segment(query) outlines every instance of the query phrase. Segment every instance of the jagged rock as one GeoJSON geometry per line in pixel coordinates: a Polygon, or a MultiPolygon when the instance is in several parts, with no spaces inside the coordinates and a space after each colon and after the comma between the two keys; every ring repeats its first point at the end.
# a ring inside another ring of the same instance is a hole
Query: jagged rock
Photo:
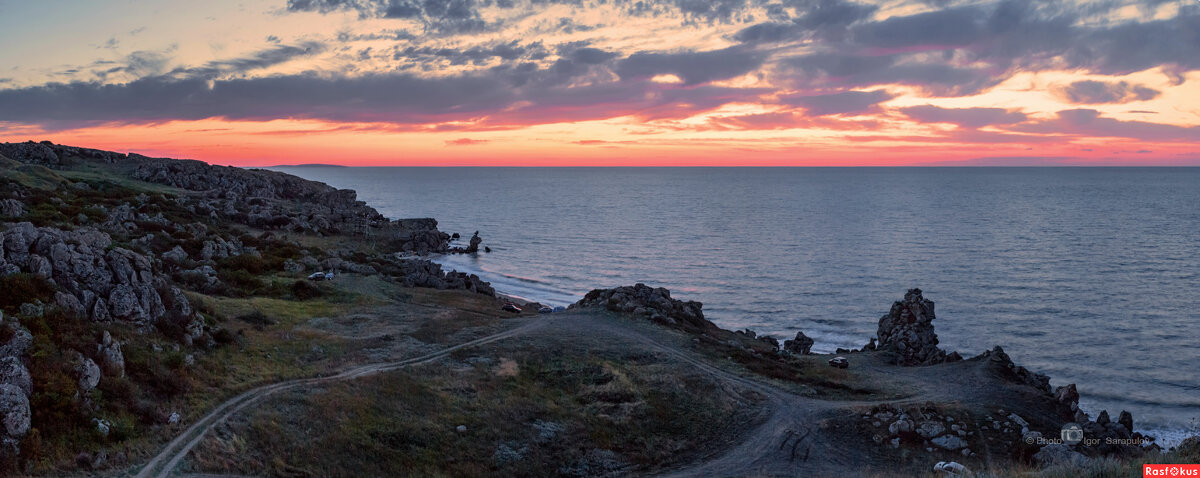
{"type": "Polygon", "coordinates": [[[108,302],[109,310],[112,316],[120,320],[125,320],[141,322],[146,320],[146,312],[142,309],[141,304],[133,287],[127,284],[121,284],[113,289],[108,298],[108,302]]]}
{"type": "Polygon", "coordinates": [[[188,254],[180,246],[176,246],[172,249],[162,254],[163,259],[168,259],[176,263],[181,263],[188,259],[188,254]]]}
{"type": "Polygon", "coordinates": [[[103,436],[108,436],[111,428],[111,423],[105,420],[98,418],[93,418],[93,422],[95,423],[97,431],[103,436]]]}
{"type": "Polygon", "coordinates": [[[401,219],[391,224],[396,228],[395,241],[399,249],[403,251],[408,251],[419,254],[425,254],[433,252],[447,252],[450,235],[437,230],[437,220],[430,218],[420,218],[416,219],[401,219]]]}
{"type": "Polygon", "coordinates": [[[25,395],[30,395],[32,391],[32,380],[29,372],[18,356],[7,356],[0,359],[0,383],[14,385],[20,388],[25,395]]]}
{"type": "Polygon", "coordinates": [[[944,435],[932,439],[931,443],[945,450],[954,451],[966,448],[968,445],[966,441],[956,435],[944,435]]]}
{"type": "Polygon", "coordinates": [[[784,341],[783,348],[787,352],[795,354],[806,355],[811,353],[811,348],[814,344],[814,340],[806,335],[802,332],[797,332],[797,333],[794,339],[784,341]]]}
{"type": "Polygon", "coordinates": [[[946,429],[940,421],[927,420],[922,422],[918,425],[917,432],[922,438],[930,439],[944,434],[946,429]]]}
{"type": "Polygon", "coordinates": [[[906,418],[900,418],[890,424],[888,430],[891,435],[898,435],[904,433],[909,433],[913,431],[914,425],[912,421],[906,418]]]}
{"type": "Polygon", "coordinates": [[[97,345],[97,353],[101,358],[103,367],[108,373],[120,377],[125,375],[125,362],[120,342],[113,339],[108,331],[104,331],[101,343],[97,345]]]}
{"type": "Polygon", "coordinates": [[[291,259],[288,259],[284,261],[283,267],[286,272],[293,273],[299,273],[305,270],[305,267],[301,264],[296,262],[291,259]]]}
{"type": "Polygon", "coordinates": [[[10,321],[13,333],[12,337],[5,343],[0,344],[0,357],[20,357],[33,345],[33,336],[28,330],[21,326],[15,321],[10,321]]]}
{"type": "Polygon", "coordinates": [[[83,317],[85,314],[85,308],[75,296],[61,291],[55,292],[55,305],[72,315],[78,317],[83,317]]]}
{"type": "Polygon", "coordinates": [[[479,244],[483,241],[479,236],[479,232],[476,230],[472,237],[470,238],[468,247],[465,250],[466,253],[474,253],[478,252],[479,244]]]}
{"type": "Polygon", "coordinates": [[[935,318],[934,302],[923,298],[921,289],[910,289],[905,295],[903,300],[894,302],[888,314],[879,319],[877,335],[879,340],[878,348],[896,352],[898,364],[906,366],[938,364],[945,361],[946,353],[937,347],[938,341],[932,322],[935,318]]]}
{"type": "Polygon", "coordinates": [[[1086,456],[1078,452],[1063,444],[1050,444],[1043,447],[1036,453],[1032,457],[1034,462],[1039,466],[1043,468],[1057,465],[1077,468],[1086,466],[1090,460],[1086,456]]]}
{"type": "Polygon", "coordinates": [[[13,160],[28,164],[40,165],[51,167],[60,165],[60,158],[52,148],[43,143],[37,143],[30,141],[23,143],[0,143],[0,154],[13,160]]]}
{"type": "Polygon", "coordinates": [[[600,307],[617,312],[628,313],[645,316],[652,320],[670,325],[678,325],[686,329],[701,330],[715,327],[715,325],[705,319],[702,312],[702,303],[694,301],[681,301],[670,297],[670,291],[664,288],[653,288],[639,283],[633,286],[626,286],[609,289],[596,289],[591,291],[582,299],[569,307],[600,307]]]}
{"type": "Polygon", "coordinates": [[[74,370],[77,378],[79,389],[84,392],[92,390],[99,384],[101,377],[101,371],[98,365],[92,360],[76,352],[74,370]]]}
{"type": "Polygon", "coordinates": [[[1055,398],[1059,405],[1061,415],[1068,420],[1073,420],[1077,411],[1079,410],[1078,403],[1080,398],[1075,384],[1068,384],[1068,385],[1057,387],[1054,392],[1055,398]]]}
{"type": "Polygon", "coordinates": [[[1025,368],[1014,364],[1011,359],[1000,346],[995,346],[993,350],[985,352],[980,356],[989,359],[989,368],[1005,376],[1014,382],[1026,384],[1048,395],[1052,393],[1049,383],[1049,377],[1043,374],[1032,372],[1025,368]]]}
{"type": "Polygon", "coordinates": [[[39,301],[35,303],[27,303],[21,304],[18,310],[18,315],[26,317],[40,317],[44,316],[45,306],[39,301]]]}
{"type": "Polygon", "coordinates": [[[1106,425],[1110,423],[1110,418],[1108,414],[1107,410],[1102,410],[1096,419],[1095,422],[1100,425],[1106,425]]]}
{"type": "Polygon", "coordinates": [[[1133,431],[1133,419],[1131,413],[1127,411],[1122,410],[1119,415],[1117,423],[1125,427],[1125,429],[1131,432],[1133,431]]]}
{"type": "Polygon", "coordinates": [[[24,205],[20,201],[13,199],[4,199],[0,201],[0,216],[13,218],[23,216],[25,213],[24,205]]]}
{"type": "Polygon", "coordinates": [[[29,432],[31,415],[28,398],[24,391],[16,385],[0,383],[0,419],[3,423],[3,436],[7,438],[19,438],[24,436],[29,432]]]}

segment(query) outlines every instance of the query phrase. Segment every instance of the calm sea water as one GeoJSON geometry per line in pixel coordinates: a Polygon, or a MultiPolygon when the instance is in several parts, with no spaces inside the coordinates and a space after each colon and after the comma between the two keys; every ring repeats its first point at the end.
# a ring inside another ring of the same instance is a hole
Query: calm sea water
{"type": "Polygon", "coordinates": [[[703,301],[706,317],[727,328],[748,328],[783,339],[802,331],[816,338],[816,350],[861,346],[874,334],[878,318],[910,287],[919,287],[938,305],[936,326],[943,348],[971,356],[1000,343],[1021,365],[1050,374],[1054,386],[1077,382],[1087,410],[1132,411],[1137,428],[1158,433],[1169,442],[1200,427],[1200,191],[1200,168],[868,168],[864,169],[652,168],[302,168],[277,169],[359,192],[359,197],[390,217],[436,217],[444,231],[468,234],[478,229],[493,253],[438,258],[446,267],[478,273],[501,291],[555,305],[573,303],[590,289],[642,282],[671,289],[674,297],[703,301]]]}

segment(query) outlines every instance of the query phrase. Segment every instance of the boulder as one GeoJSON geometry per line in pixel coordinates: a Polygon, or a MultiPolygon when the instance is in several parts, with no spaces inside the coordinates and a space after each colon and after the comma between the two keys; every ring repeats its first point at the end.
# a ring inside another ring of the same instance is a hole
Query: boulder
{"type": "Polygon", "coordinates": [[[888,314],[881,317],[878,324],[878,348],[896,353],[898,364],[906,366],[938,364],[946,361],[946,353],[938,348],[938,340],[931,322],[935,319],[934,302],[923,298],[921,289],[910,289],[905,295],[903,300],[894,302],[888,314]]]}
{"type": "Polygon", "coordinates": [[[0,383],[14,385],[20,388],[26,396],[30,395],[32,391],[32,380],[29,372],[19,357],[13,356],[0,358],[0,383]]]}
{"type": "Polygon", "coordinates": [[[24,205],[20,201],[13,199],[4,199],[0,201],[0,216],[12,218],[23,216],[25,213],[24,205]]]}
{"type": "Polygon", "coordinates": [[[101,377],[101,371],[99,367],[93,360],[82,355],[76,352],[74,370],[80,391],[86,392],[92,390],[99,384],[101,377]]]}
{"type": "Polygon", "coordinates": [[[793,340],[785,340],[783,344],[783,349],[788,352],[793,354],[806,355],[811,353],[811,348],[814,344],[814,340],[806,335],[802,332],[798,332],[793,340]]]}
{"type": "Polygon", "coordinates": [[[1061,466],[1073,468],[1078,468],[1086,466],[1090,460],[1084,455],[1063,444],[1050,444],[1043,447],[1036,453],[1032,456],[1033,462],[1042,468],[1047,468],[1051,466],[1061,466]]]}
{"type": "Polygon", "coordinates": [[[1133,419],[1131,413],[1127,411],[1122,410],[1119,415],[1117,423],[1125,427],[1125,429],[1131,432],[1133,431],[1133,419]]]}
{"type": "Polygon", "coordinates": [[[939,436],[945,433],[946,428],[941,422],[932,420],[925,420],[920,423],[917,428],[917,432],[922,438],[929,439],[939,436]]]}
{"type": "Polygon", "coordinates": [[[102,366],[107,373],[120,377],[125,375],[125,361],[121,347],[121,343],[113,339],[111,335],[108,331],[104,331],[101,343],[97,345],[97,355],[101,357],[102,366]]]}
{"type": "Polygon", "coordinates": [[[168,259],[176,263],[181,263],[188,259],[188,254],[180,246],[176,246],[172,249],[162,254],[163,259],[168,259]]]}
{"type": "Polygon", "coordinates": [[[3,426],[2,435],[9,439],[18,439],[26,435],[30,428],[31,415],[28,397],[22,389],[16,385],[0,383],[0,420],[3,426]]]}
{"type": "Polygon", "coordinates": [[[930,442],[944,450],[954,451],[966,448],[968,445],[966,441],[956,435],[950,434],[933,438],[930,442]]]}

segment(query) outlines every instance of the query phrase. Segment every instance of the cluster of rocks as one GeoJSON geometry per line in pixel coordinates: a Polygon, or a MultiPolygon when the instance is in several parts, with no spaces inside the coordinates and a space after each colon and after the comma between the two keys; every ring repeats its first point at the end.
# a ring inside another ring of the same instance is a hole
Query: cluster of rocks
{"type": "Polygon", "coordinates": [[[701,302],[672,299],[669,290],[665,288],[653,288],[640,283],[633,286],[625,286],[609,289],[594,289],[582,299],[568,308],[587,307],[597,307],[619,312],[639,315],[660,323],[695,330],[705,330],[716,326],[704,318],[701,302]]]}
{"type": "Polygon", "coordinates": [[[875,431],[871,439],[877,444],[898,448],[902,446],[919,446],[930,452],[937,450],[968,456],[976,455],[969,449],[969,440],[973,439],[975,432],[968,430],[965,421],[944,413],[928,402],[924,407],[915,407],[909,410],[902,410],[887,404],[876,406],[861,417],[875,431]]]}
{"type": "Polygon", "coordinates": [[[880,317],[877,333],[878,344],[876,349],[894,352],[897,364],[905,366],[929,365],[962,359],[956,352],[949,354],[938,348],[938,339],[931,322],[936,318],[934,310],[934,302],[923,297],[920,289],[915,288],[907,291],[903,300],[894,302],[888,314],[880,317]]]}
{"type": "Polygon", "coordinates": [[[120,247],[112,247],[110,235],[93,228],[85,227],[70,231],[35,226],[26,222],[6,225],[7,229],[0,233],[0,274],[7,275],[24,272],[46,279],[56,286],[54,305],[74,315],[100,322],[114,320],[128,322],[145,328],[166,317],[186,323],[198,321],[182,291],[170,285],[164,275],[156,274],[149,257],[120,247]]]}
{"type": "Polygon", "coordinates": [[[467,290],[488,296],[495,297],[495,290],[489,283],[484,281],[474,274],[469,274],[456,271],[443,272],[441,265],[425,259],[412,259],[400,261],[400,269],[404,285],[411,287],[423,287],[441,289],[452,289],[467,290]]]}
{"type": "Polygon", "coordinates": [[[23,358],[33,343],[33,336],[15,320],[6,320],[4,313],[0,310],[0,337],[9,337],[0,343],[0,452],[16,452],[20,439],[27,435],[30,429],[31,412],[29,400],[32,390],[32,380],[23,358]]]}

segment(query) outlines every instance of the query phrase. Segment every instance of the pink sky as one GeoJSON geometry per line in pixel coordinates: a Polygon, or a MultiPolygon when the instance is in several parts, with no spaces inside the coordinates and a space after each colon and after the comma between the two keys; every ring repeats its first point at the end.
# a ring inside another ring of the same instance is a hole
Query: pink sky
{"type": "Polygon", "coordinates": [[[782,166],[1012,164],[1200,165],[1200,4],[1189,1],[1142,2],[920,1],[771,0],[551,1],[291,0],[171,2],[133,1],[100,7],[88,1],[0,5],[0,78],[0,141],[36,140],[245,166],[308,163],[359,165],[675,165],[782,166]],[[36,33],[52,27],[58,33],[50,38],[36,33]]]}

